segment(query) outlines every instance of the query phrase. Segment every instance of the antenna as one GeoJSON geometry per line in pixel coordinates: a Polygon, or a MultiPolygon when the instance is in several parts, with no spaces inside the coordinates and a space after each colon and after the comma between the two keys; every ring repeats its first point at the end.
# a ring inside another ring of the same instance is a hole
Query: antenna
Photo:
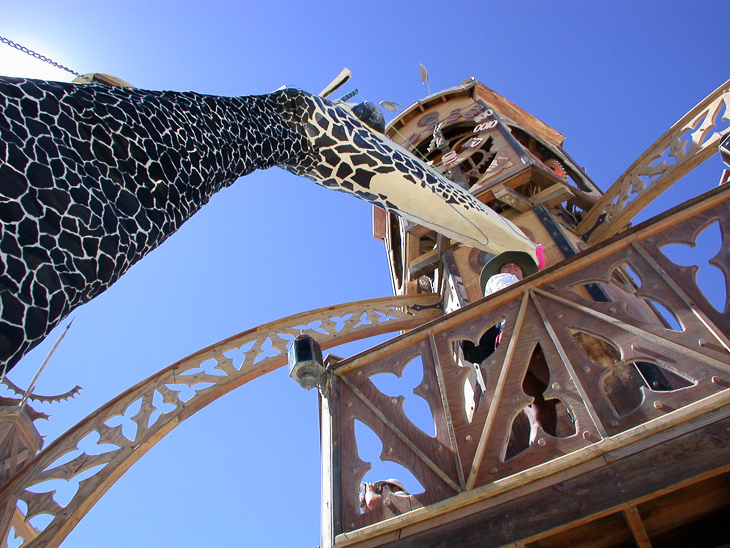
{"type": "Polygon", "coordinates": [[[426,67],[422,64],[419,63],[420,71],[420,73],[422,84],[427,84],[428,88],[428,94],[431,95],[430,82],[429,76],[426,67]]]}
{"type": "Polygon", "coordinates": [[[23,396],[19,405],[21,408],[26,404],[27,400],[31,393],[41,373],[47,364],[57,348],[65,336],[71,326],[73,322],[73,318],[66,327],[61,335],[57,341],[40,367],[25,393],[23,396]]]}

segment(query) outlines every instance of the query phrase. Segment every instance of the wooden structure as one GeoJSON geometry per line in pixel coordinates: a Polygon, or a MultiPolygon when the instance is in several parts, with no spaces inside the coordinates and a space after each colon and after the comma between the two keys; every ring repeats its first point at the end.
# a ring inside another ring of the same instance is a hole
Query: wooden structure
{"type": "Polygon", "coordinates": [[[485,299],[480,295],[479,272],[489,256],[478,250],[452,244],[437,234],[375,209],[374,235],[385,242],[395,294],[439,293],[447,314],[365,353],[334,364],[330,395],[322,400],[322,440],[324,488],[322,545],[330,547],[523,546],[715,546],[730,542],[724,519],[730,511],[730,493],[726,474],[730,467],[730,337],[727,298],[718,311],[695,282],[698,267],[672,262],[667,245],[694,246],[700,232],[719,224],[724,244],[711,263],[725,273],[726,296],[730,277],[730,189],[723,186],[641,226],[629,229],[631,218],[661,191],[714,152],[724,131],[714,130],[730,97],[728,83],[692,110],[639,159],[604,196],[562,149],[562,135],[473,79],[460,86],[434,95],[411,106],[386,129],[389,135],[429,161],[524,230],[534,241],[545,244],[549,268],[485,299]],[[398,508],[390,495],[368,513],[360,510],[357,488],[371,465],[358,457],[354,421],[365,423],[383,443],[382,459],[397,462],[411,471],[425,490],[412,496],[408,512],[398,508]],[[434,437],[426,434],[405,415],[402,397],[390,398],[377,389],[370,377],[386,371],[400,375],[414,359],[423,364],[423,379],[413,393],[427,400],[436,425],[434,437]],[[555,405],[557,417],[554,436],[540,429],[531,445],[524,411],[534,400],[525,393],[532,362],[538,354],[550,371],[541,396],[555,405]],[[477,345],[485,331],[504,320],[502,344],[480,364],[468,362],[462,350],[465,340],[477,345]]]}
{"type": "Polygon", "coordinates": [[[114,482],[137,460],[182,421],[227,392],[286,363],[286,345],[302,332],[314,337],[324,349],[383,333],[402,332],[401,336],[344,361],[330,356],[322,404],[323,492],[322,547],[421,546],[671,546],[666,538],[710,538],[706,547],[729,541],[720,521],[730,505],[726,474],[730,467],[730,319],[727,305],[717,311],[695,282],[696,268],[675,264],[665,252],[667,244],[692,244],[707,226],[720,224],[723,247],[713,262],[729,279],[730,187],[721,187],[647,224],[625,230],[636,210],[712,152],[723,131],[715,131],[719,111],[729,103],[730,87],[725,85],[686,115],[604,195],[561,148],[563,136],[474,80],[427,98],[409,108],[388,130],[389,136],[411,148],[546,246],[549,268],[483,300],[476,281],[487,255],[375,210],[373,231],[387,246],[395,297],[327,307],[265,324],[215,344],[165,368],[110,401],[38,453],[40,442],[20,409],[0,407],[0,464],[7,472],[0,487],[0,548],[13,533],[28,547],[56,547],[114,482]],[[357,489],[369,465],[358,457],[353,421],[365,422],[383,441],[383,457],[409,468],[426,489],[403,502],[388,495],[372,512],[360,513],[357,489]],[[424,378],[414,392],[428,401],[436,426],[436,436],[425,435],[403,412],[403,397],[385,397],[369,378],[386,370],[399,374],[416,358],[423,364],[424,378]],[[530,446],[522,413],[532,400],[522,388],[535,352],[542,354],[551,376],[542,394],[557,410],[555,436],[542,430],[530,446]],[[461,341],[478,343],[483,332],[502,320],[506,325],[501,345],[480,365],[464,361],[461,341]],[[79,484],[70,502],[61,506],[43,484],[60,478],[79,484]],[[91,455],[77,448],[80,441],[93,434],[107,451],[91,455]],[[51,516],[46,526],[36,531],[27,521],[42,514],[51,516]],[[660,160],[668,150],[677,161],[669,165],[660,160]],[[106,424],[122,416],[122,426],[106,424]]]}

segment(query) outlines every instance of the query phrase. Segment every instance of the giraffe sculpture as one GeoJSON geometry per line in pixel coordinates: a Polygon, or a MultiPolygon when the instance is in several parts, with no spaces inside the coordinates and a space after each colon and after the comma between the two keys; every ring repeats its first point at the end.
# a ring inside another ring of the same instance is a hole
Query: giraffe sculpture
{"type": "Polygon", "coordinates": [[[0,369],[10,369],[72,310],[104,291],[135,263],[170,236],[217,191],[254,170],[278,166],[330,188],[346,192],[442,233],[450,238],[495,253],[507,250],[524,250],[534,254],[535,246],[515,226],[481,204],[478,200],[353,115],[349,107],[291,88],[260,96],[220,97],[185,92],[147,91],[134,88],[76,84],[0,77],[0,369]]]}

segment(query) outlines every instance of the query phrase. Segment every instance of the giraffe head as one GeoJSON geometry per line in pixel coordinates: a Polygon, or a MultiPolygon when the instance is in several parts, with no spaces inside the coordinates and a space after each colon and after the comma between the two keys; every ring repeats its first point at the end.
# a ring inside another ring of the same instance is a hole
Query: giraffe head
{"type": "Polygon", "coordinates": [[[309,140],[311,151],[297,165],[285,165],[281,167],[326,187],[348,193],[416,223],[427,227],[456,241],[496,254],[506,251],[525,251],[535,256],[535,245],[514,225],[483,204],[468,192],[372,127],[368,127],[348,105],[331,102],[319,96],[311,95],[296,89],[285,89],[273,94],[285,119],[309,140]]]}

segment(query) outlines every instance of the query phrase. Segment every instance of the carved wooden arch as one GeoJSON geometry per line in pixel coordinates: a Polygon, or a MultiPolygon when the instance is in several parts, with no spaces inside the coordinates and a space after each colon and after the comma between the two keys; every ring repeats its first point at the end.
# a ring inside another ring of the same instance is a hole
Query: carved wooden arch
{"type": "Polygon", "coordinates": [[[639,157],[591,209],[577,228],[581,236],[590,233],[587,242],[591,245],[601,242],[625,229],[636,215],[670,186],[717,152],[717,144],[730,130],[723,122],[730,120],[730,80],[728,80],[689,111],[639,157]],[[605,217],[600,225],[601,217],[605,217]]]}
{"type": "MultiPolygon", "coordinates": [[[[88,416],[39,453],[17,474],[0,489],[0,532],[3,540],[7,538],[17,501],[23,501],[27,506],[25,524],[36,515],[48,514],[54,517],[35,538],[24,537],[23,547],[57,547],[103,494],[143,455],[182,421],[228,392],[287,363],[286,346],[297,334],[306,333],[316,339],[324,349],[381,334],[410,329],[441,315],[438,296],[431,293],[366,300],[332,306],[298,314],[259,326],[209,346],[165,368],[127,390],[88,416]],[[34,493],[26,489],[47,481],[61,479],[69,480],[95,467],[101,467],[94,475],[78,482],[78,491],[64,508],[53,499],[54,492],[34,493]],[[139,411],[130,419],[137,426],[132,440],[125,436],[121,425],[112,427],[106,424],[112,417],[122,416],[140,401],[139,411]],[[113,450],[97,455],[88,455],[77,448],[80,441],[93,432],[99,435],[98,444],[117,446],[113,450]],[[186,385],[194,390],[194,394],[184,401],[179,396],[186,385]],[[175,406],[169,411],[158,410],[159,402],[175,406]]],[[[13,524],[17,534],[23,528],[13,524]]]]}

